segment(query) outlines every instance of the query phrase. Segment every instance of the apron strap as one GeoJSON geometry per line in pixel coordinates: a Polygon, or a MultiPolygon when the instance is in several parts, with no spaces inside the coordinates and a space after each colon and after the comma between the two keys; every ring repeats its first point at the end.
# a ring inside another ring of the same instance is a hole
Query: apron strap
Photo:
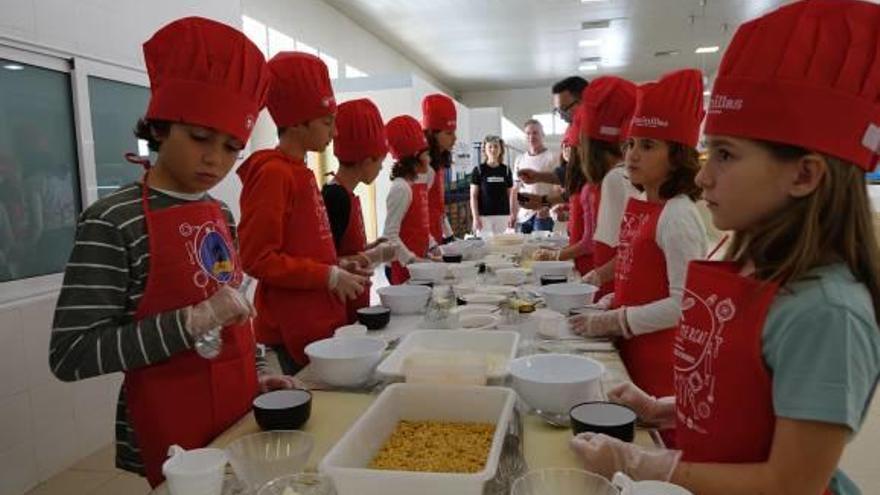
{"type": "Polygon", "coordinates": [[[148,158],[145,158],[131,152],[129,152],[124,154],[124,158],[129,162],[133,164],[140,165],[146,170],[147,170],[152,166],[148,158]]]}
{"type": "Polygon", "coordinates": [[[707,260],[711,260],[714,255],[725,245],[730,235],[725,234],[716,245],[709,253],[706,258],[707,260]]]}

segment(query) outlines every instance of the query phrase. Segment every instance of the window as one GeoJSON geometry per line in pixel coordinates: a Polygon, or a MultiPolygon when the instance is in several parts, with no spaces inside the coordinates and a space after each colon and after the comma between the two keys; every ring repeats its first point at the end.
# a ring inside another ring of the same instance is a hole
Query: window
{"type": "Polygon", "coordinates": [[[337,59],[325,53],[321,52],[320,51],[319,56],[323,62],[327,65],[330,79],[337,79],[339,75],[339,70],[338,63],[337,59]]]}
{"type": "Polygon", "coordinates": [[[0,58],[0,282],[45,275],[62,271],[69,255],[81,204],[77,148],[74,121],[70,73],[0,58]]]}
{"type": "Polygon", "coordinates": [[[242,16],[243,32],[261,51],[265,57],[269,58],[269,42],[267,36],[267,29],[266,25],[256,20],[246,16],[242,16]]]}
{"type": "Polygon", "coordinates": [[[368,77],[368,74],[350,65],[346,64],[345,67],[345,78],[355,78],[368,77]]]}
{"type": "Polygon", "coordinates": [[[295,42],[292,38],[272,28],[268,28],[268,38],[269,58],[273,57],[278,53],[282,51],[293,51],[295,48],[295,42]]]}
{"type": "Polygon", "coordinates": [[[558,116],[550,112],[546,113],[532,115],[532,118],[539,121],[543,127],[545,135],[560,135],[564,134],[567,128],[568,124],[558,116]]]}

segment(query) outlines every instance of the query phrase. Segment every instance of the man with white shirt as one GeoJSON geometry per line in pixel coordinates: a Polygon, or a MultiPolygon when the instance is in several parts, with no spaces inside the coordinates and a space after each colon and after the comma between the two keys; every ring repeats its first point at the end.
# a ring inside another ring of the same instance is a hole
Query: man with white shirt
{"type": "MultiPolygon", "coordinates": [[[[541,123],[533,118],[525,122],[524,128],[528,148],[527,153],[518,157],[514,166],[514,176],[518,176],[520,170],[530,170],[541,173],[552,173],[558,164],[557,158],[544,146],[544,132],[541,123]]],[[[552,231],[554,222],[550,216],[548,204],[537,209],[528,209],[519,205],[515,195],[511,195],[511,212],[516,215],[520,231],[524,233],[530,233],[534,230],[552,231]]],[[[556,186],[544,183],[525,184],[518,179],[515,184],[516,191],[541,196],[546,196],[554,192],[556,186]]]]}

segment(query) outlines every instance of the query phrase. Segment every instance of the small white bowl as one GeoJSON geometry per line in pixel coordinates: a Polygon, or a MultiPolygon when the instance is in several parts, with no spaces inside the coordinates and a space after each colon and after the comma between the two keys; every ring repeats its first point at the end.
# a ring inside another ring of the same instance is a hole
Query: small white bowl
{"type": "Polygon", "coordinates": [[[601,389],[600,380],[605,370],[604,365],[593,359],[581,356],[568,354],[538,354],[514,359],[510,364],[510,372],[513,378],[512,386],[528,405],[544,413],[566,415],[574,405],[584,402],[601,399],[601,389]]]}
{"type": "Polygon", "coordinates": [[[351,324],[349,325],[345,325],[338,328],[334,331],[334,337],[338,338],[342,337],[365,336],[368,330],[366,326],[359,324],[351,324]]]}
{"type": "Polygon", "coordinates": [[[380,360],[387,345],[384,340],[371,337],[353,337],[323,339],[310,344],[305,348],[305,352],[309,358],[312,369],[322,382],[332,386],[353,387],[360,385],[369,380],[372,376],[373,370],[380,360]]]}
{"type": "Polygon", "coordinates": [[[568,316],[570,310],[576,308],[592,303],[596,293],[599,289],[592,285],[580,283],[564,283],[562,284],[552,284],[541,287],[540,292],[544,296],[547,306],[551,309],[560,313],[565,316],[568,316]]]}
{"type": "Polygon", "coordinates": [[[423,312],[432,293],[432,288],[425,286],[410,285],[405,285],[388,286],[377,289],[382,305],[389,308],[392,314],[418,314],[423,312]]]}

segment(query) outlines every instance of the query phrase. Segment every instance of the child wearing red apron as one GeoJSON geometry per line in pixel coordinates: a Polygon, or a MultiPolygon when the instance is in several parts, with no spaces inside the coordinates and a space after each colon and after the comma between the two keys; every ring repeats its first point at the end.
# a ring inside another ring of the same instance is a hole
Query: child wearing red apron
{"type": "Polygon", "coordinates": [[[395,161],[391,173],[392,185],[387,197],[386,219],[382,236],[399,246],[397,261],[392,262],[386,273],[390,283],[395,285],[405,283],[410,277],[405,265],[427,257],[429,248],[434,243],[430,231],[429,222],[428,191],[425,176],[430,166],[430,157],[428,151],[428,143],[416,119],[406,115],[393,118],[386,125],[389,149],[395,161]]]}
{"type": "Polygon", "coordinates": [[[258,376],[251,324],[252,306],[237,289],[244,277],[236,246],[235,226],[227,206],[206,194],[228,173],[250,135],[256,116],[264,104],[269,78],[263,55],[242,33],[224,24],[191,16],[163,26],[143,47],[152,89],[149,106],[135,133],[159,155],[155,164],[129,157],[148,168],[142,181],[122,188],[92,205],[82,215],[56,310],[50,353],[50,366],[58,378],[68,381],[121,371],[125,373],[116,419],[117,467],[145,475],[153,488],[163,481],[161,469],[170,445],[178,444],[187,449],[203,447],[250,411],[253,398],[260,389],[293,386],[290,377],[258,376]],[[220,354],[196,353],[200,336],[222,327],[220,354]]]}
{"type": "MultiPolygon", "coordinates": [[[[611,218],[607,215],[601,216],[601,189],[606,176],[622,158],[620,147],[626,134],[626,129],[634,111],[636,99],[636,85],[618,77],[607,76],[595,79],[584,91],[574,119],[577,124],[568,128],[574,127],[576,134],[570,138],[578,147],[578,160],[586,182],[577,199],[573,196],[569,199],[573,208],[582,207],[587,227],[582,231],[587,235],[585,241],[591,244],[591,266],[584,264],[577,266],[586,282],[602,287],[600,297],[611,291],[613,279],[613,264],[616,242],[610,243],[597,239],[600,229],[607,232],[610,224],[616,222],[615,229],[619,227],[621,218],[611,218]],[[604,283],[599,273],[607,274],[604,283]]],[[[564,251],[559,254],[559,259],[566,259],[564,251]]],[[[611,194],[611,201],[620,201],[611,194]]]]}
{"type": "Polygon", "coordinates": [[[306,152],[322,152],[335,135],[336,105],[326,65],[317,56],[296,52],[280,52],[268,62],[271,80],[267,106],[278,129],[279,143],[276,148],[257,151],[237,170],[243,185],[241,197],[241,253],[245,271],[258,280],[255,301],[258,313],[255,323],[257,340],[274,348],[284,371],[292,374],[308,363],[303,349],[311,342],[332,336],[333,330],[346,323],[346,303],[362,295],[367,279],[340,266],[324,204],[313,173],[306,164],[306,152]]]}
{"type": "Polygon", "coordinates": [[[675,326],[681,315],[681,300],[687,263],[706,254],[705,230],[694,202],[700,191],[692,181],[699,167],[695,148],[703,115],[702,74],[695,69],[669,73],[657,82],[639,86],[636,109],[632,121],[625,160],[630,180],[642,193],[640,198],[630,198],[622,222],[615,269],[614,293],[600,301],[598,307],[606,311],[572,317],[573,331],[589,337],[607,336],[622,337],[619,344],[622,359],[632,380],[639,386],[656,395],[671,395],[673,390],[672,353],[675,326]]]}
{"type": "Polygon", "coordinates": [[[860,489],[837,468],[845,445],[862,425],[880,375],[880,330],[876,319],[880,293],[880,263],[864,173],[878,164],[880,54],[873,49],[880,34],[880,6],[853,0],[808,0],[783,7],[740,27],[723,58],[714,87],[706,126],[709,160],[697,177],[717,228],[734,232],[724,262],[696,261],[689,267],[683,316],[675,341],[675,396],[660,401],[629,385],[608,394],[635,407],[646,416],[677,423],[678,450],[646,450],[598,436],[586,436],[574,441],[590,469],[605,472],[620,470],[642,479],[668,479],[698,494],[741,493],[858,494],[860,489]],[[607,462],[613,457],[627,462],[607,462]]]}
{"type": "MultiPolygon", "coordinates": [[[[361,183],[368,185],[373,183],[380,171],[387,152],[385,129],[379,110],[369,99],[358,99],[339,104],[336,122],[337,134],[333,142],[335,155],[339,161],[339,167],[332,181],[322,188],[322,197],[326,207],[336,250],[340,256],[365,255],[370,264],[392,261],[396,248],[388,243],[368,247],[360,200],[354,192],[355,187],[361,183]]],[[[368,281],[363,292],[356,298],[347,302],[347,317],[349,324],[356,320],[356,310],[370,305],[370,285],[368,281]]]]}
{"type": "Polygon", "coordinates": [[[451,98],[442,94],[429,94],[422,101],[422,127],[429,146],[430,164],[431,169],[427,173],[429,221],[430,234],[437,243],[442,243],[451,238],[453,234],[446,215],[445,206],[445,181],[446,170],[452,166],[452,149],[456,141],[457,113],[454,102],[451,98]]]}

